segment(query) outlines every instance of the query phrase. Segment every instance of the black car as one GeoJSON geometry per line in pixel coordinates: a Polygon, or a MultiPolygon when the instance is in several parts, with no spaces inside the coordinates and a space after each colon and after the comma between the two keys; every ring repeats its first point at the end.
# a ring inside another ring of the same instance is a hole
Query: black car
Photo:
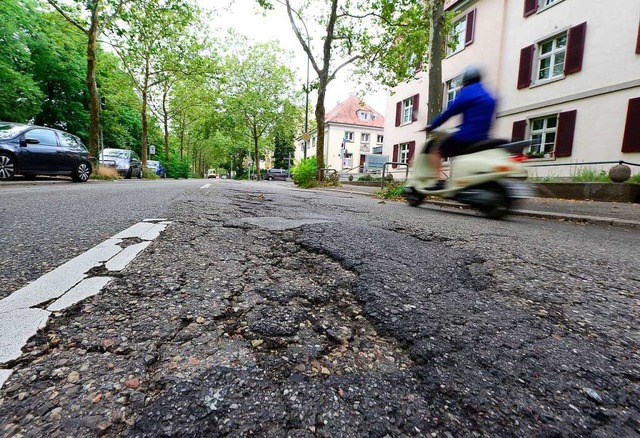
{"type": "Polygon", "coordinates": [[[267,169],[266,176],[265,176],[267,180],[272,181],[276,180],[281,181],[286,181],[289,176],[289,171],[286,169],[267,169]]]}
{"type": "Polygon", "coordinates": [[[0,122],[0,181],[7,181],[13,179],[16,174],[20,174],[27,178],[31,179],[39,175],[59,175],[70,176],[74,181],[83,182],[88,180],[92,171],[89,152],[80,139],[74,135],[58,130],[45,127],[4,122],[0,122]]]}

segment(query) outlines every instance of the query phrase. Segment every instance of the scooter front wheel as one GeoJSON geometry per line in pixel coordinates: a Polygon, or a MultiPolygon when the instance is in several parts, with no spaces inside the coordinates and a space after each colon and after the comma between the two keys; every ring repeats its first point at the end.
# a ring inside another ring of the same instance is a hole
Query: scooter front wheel
{"type": "Polygon", "coordinates": [[[410,206],[415,207],[419,206],[422,202],[423,201],[425,196],[419,193],[412,187],[405,187],[405,190],[404,195],[407,202],[410,206]]]}

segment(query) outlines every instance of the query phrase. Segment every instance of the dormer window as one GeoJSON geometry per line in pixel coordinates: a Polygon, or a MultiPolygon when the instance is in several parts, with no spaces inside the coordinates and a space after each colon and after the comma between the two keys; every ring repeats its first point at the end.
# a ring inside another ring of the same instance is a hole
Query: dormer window
{"type": "Polygon", "coordinates": [[[373,120],[373,116],[372,113],[364,111],[360,111],[359,110],[358,115],[359,120],[366,121],[368,121],[373,120]]]}

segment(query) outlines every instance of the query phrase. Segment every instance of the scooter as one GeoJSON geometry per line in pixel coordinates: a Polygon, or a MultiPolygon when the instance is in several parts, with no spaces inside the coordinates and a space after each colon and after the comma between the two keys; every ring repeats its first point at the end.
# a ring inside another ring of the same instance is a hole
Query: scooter
{"type": "Polygon", "coordinates": [[[517,199],[528,198],[535,195],[534,190],[524,182],[528,174],[522,163],[526,158],[522,151],[530,145],[530,141],[509,142],[505,140],[489,140],[477,143],[466,149],[463,154],[450,158],[449,174],[443,189],[435,190],[430,188],[439,177],[430,164],[429,151],[452,132],[435,130],[430,133],[422,150],[414,159],[405,188],[405,197],[410,206],[419,206],[427,196],[435,196],[454,200],[472,206],[490,218],[499,219],[508,214],[517,199]]]}

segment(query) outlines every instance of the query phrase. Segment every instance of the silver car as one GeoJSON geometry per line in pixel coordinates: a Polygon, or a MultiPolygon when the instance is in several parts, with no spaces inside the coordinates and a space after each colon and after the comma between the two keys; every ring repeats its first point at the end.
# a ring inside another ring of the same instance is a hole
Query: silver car
{"type": "Polygon", "coordinates": [[[142,162],[135,152],[131,150],[122,149],[106,148],[100,154],[100,164],[104,166],[113,167],[117,170],[119,174],[128,179],[133,177],[142,178],[142,162]]]}

